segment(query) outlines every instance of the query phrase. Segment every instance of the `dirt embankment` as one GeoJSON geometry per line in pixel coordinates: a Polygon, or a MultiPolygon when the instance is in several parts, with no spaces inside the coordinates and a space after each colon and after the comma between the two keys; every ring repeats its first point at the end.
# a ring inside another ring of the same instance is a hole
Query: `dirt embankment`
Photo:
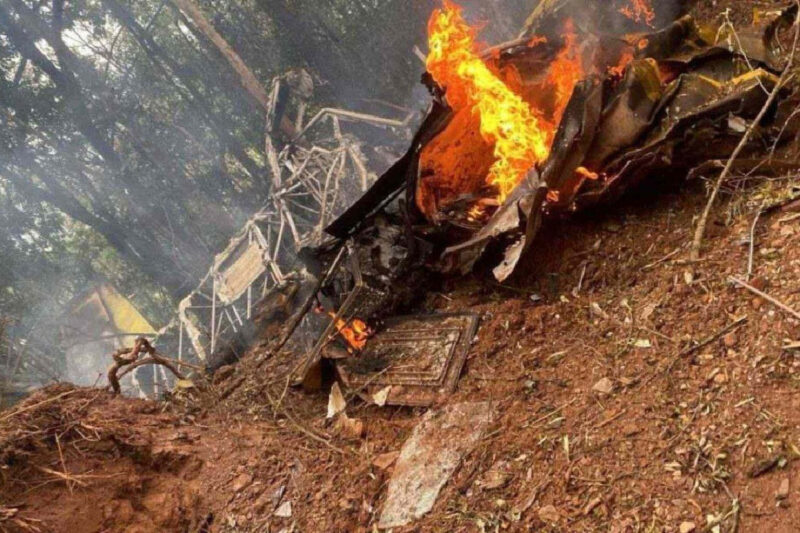
{"type": "MultiPolygon", "coordinates": [[[[797,407],[800,321],[765,298],[730,281],[749,277],[749,285],[788,307],[800,310],[800,219],[791,207],[761,212],[792,188],[793,178],[755,182],[755,175],[730,182],[709,226],[701,263],[686,262],[696,218],[707,200],[703,183],[653,188],[618,205],[549,227],[535,264],[505,286],[480,276],[449,281],[420,306],[420,311],[471,310],[482,314],[482,323],[456,394],[447,402],[490,401],[496,414],[491,427],[444,487],[431,511],[411,531],[728,531],[796,531],[800,520],[800,419],[797,407]]],[[[351,400],[347,415],[364,423],[364,436],[353,438],[325,420],[327,395],[307,395],[278,381],[271,362],[259,365],[257,348],[238,370],[203,395],[204,405],[192,407],[120,399],[101,391],[56,385],[0,416],[0,531],[282,531],[373,531],[393,468],[388,454],[398,451],[420,419],[421,409],[371,407],[351,400]]],[[[702,9],[720,11],[723,2],[702,9]]]]}
{"type": "MultiPolygon", "coordinates": [[[[677,531],[681,524],[694,523],[700,532],[710,517],[723,520],[723,531],[738,521],[741,531],[791,531],[800,522],[797,388],[799,362],[791,342],[800,339],[800,322],[764,299],[729,283],[730,276],[745,277],[750,257],[749,234],[755,235],[751,285],[800,310],[800,228],[793,212],[777,210],[760,216],[753,232],[756,210],[791,182],[784,180],[757,190],[738,191],[719,206],[701,264],[685,263],[694,217],[706,201],[700,184],[650,194],[624,203],[609,214],[594,214],[554,227],[535,268],[506,288],[479,278],[455,281],[427,300],[426,309],[479,311],[485,317],[456,394],[449,402],[490,400],[499,414],[487,437],[469,454],[418,527],[425,531],[476,531],[496,528],[549,528],[555,531],[677,531]]],[[[365,423],[366,438],[352,440],[325,422],[327,397],[288,389],[277,406],[283,387],[258,374],[210,409],[192,414],[158,404],[114,398],[104,392],[59,386],[39,393],[1,418],[2,506],[18,510],[14,518],[44,531],[277,531],[294,523],[299,531],[372,530],[392,471],[375,458],[399,450],[420,417],[421,410],[367,406],[352,401],[347,414],[365,423]]],[[[217,395],[238,379],[236,373],[217,386],[217,395]]]]}

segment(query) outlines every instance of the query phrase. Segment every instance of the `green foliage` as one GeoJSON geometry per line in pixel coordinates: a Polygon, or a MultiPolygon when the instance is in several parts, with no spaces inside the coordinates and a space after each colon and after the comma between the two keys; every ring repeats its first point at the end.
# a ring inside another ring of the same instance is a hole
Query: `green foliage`
{"type": "MultiPolygon", "coordinates": [[[[267,199],[269,182],[262,152],[264,119],[240,85],[236,75],[213,46],[200,37],[169,0],[0,0],[0,314],[18,318],[17,329],[25,333],[55,322],[67,302],[98,280],[108,280],[135,302],[156,325],[163,325],[174,310],[175,300],[193,288],[214,257],[238,228],[267,199]]],[[[369,110],[368,101],[381,100],[406,105],[424,67],[411,51],[415,45],[425,49],[425,25],[435,0],[195,0],[200,7],[266,87],[273,76],[302,65],[312,73],[318,89],[314,104],[369,110]]],[[[517,13],[524,0],[470,1],[477,17],[517,13]]]]}

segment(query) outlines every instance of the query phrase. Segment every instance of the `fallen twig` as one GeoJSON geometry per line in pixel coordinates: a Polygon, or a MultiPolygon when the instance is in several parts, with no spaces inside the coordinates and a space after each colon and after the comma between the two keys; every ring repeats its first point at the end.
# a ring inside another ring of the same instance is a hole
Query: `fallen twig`
{"type": "Polygon", "coordinates": [[[592,431],[596,431],[603,428],[617,420],[626,414],[628,410],[624,409],[616,414],[592,427],[592,431]]]}
{"type": "Polygon", "coordinates": [[[298,430],[305,435],[333,450],[342,455],[347,455],[347,452],[343,449],[336,446],[326,439],[318,435],[301,424],[283,407],[279,407],[266,388],[265,387],[264,391],[273,408],[278,412],[285,416],[295,427],[298,430]]]}
{"type": "MultiPolygon", "coordinates": [[[[745,316],[738,319],[713,335],[698,343],[684,350],[674,357],[670,363],[663,372],[668,374],[677,362],[682,359],[709,345],[744,324],[748,321],[748,317],[745,316]]],[[[654,374],[645,384],[649,384],[656,376],[658,374],[654,374]]]]}
{"type": "Polygon", "coordinates": [[[744,281],[731,277],[729,281],[744,288],[763,299],[771,303],[787,313],[800,320],[800,312],[793,309],[779,300],[763,292],[744,281]]]}
{"type": "Polygon", "coordinates": [[[139,337],[135,342],[133,348],[120,350],[113,354],[114,364],[109,367],[107,375],[109,384],[116,395],[121,392],[120,379],[138,367],[150,364],[163,366],[167,368],[180,380],[185,380],[186,378],[177,367],[179,362],[165,357],[158,353],[148,340],[143,337],[139,337]],[[139,354],[146,354],[149,356],[139,360],[139,354]],[[121,373],[118,372],[123,369],[121,373]]]}
{"type": "Polygon", "coordinates": [[[645,271],[649,270],[661,264],[666,262],[670,259],[675,256],[680,252],[681,248],[677,248],[677,249],[660,259],[643,267],[642,270],[645,271]]]}
{"type": "Polygon", "coordinates": [[[568,407],[572,405],[578,401],[578,398],[576,398],[571,401],[551,411],[547,414],[543,416],[524,426],[529,428],[534,426],[539,423],[545,421],[550,418],[554,415],[561,412],[568,407]]]}

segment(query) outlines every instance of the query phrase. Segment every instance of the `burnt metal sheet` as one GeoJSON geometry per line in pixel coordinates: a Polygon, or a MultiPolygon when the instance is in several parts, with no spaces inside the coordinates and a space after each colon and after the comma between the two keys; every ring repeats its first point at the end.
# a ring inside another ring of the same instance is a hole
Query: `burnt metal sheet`
{"type": "Polygon", "coordinates": [[[439,398],[454,391],[468,354],[470,346],[477,330],[479,319],[478,315],[469,313],[454,313],[397,317],[387,320],[383,329],[369,340],[366,347],[360,354],[338,362],[337,368],[343,381],[348,388],[370,395],[387,387],[392,387],[385,403],[393,405],[408,405],[423,406],[432,404],[439,398]]]}
{"type": "MultiPolygon", "coordinates": [[[[564,215],[600,202],[613,200],[637,183],[655,174],[681,176],[710,158],[728,158],[743,134],[728,127],[729,116],[750,121],[757,115],[775,81],[781,52],[776,36],[782,24],[790,20],[797,7],[760,13],[752,27],[743,30],[743,48],[732,49],[724,34],[698,25],[689,15],[675,20],[677,13],[667,10],[661,31],[621,34],[602,24],[602,14],[619,18],[617,10],[600,1],[548,0],[539,4],[523,35],[531,37],[543,28],[560,31],[560,21],[574,10],[581,12],[574,22],[583,39],[599,39],[600,52],[583,61],[592,61],[596,72],[578,84],[558,126],[549,159],[534,169],[484,226],[428,225],[415,207],[420,151],[447,127],[453,116],[438,93],[433,110],[415,138],[405,160],[392,171],[392,190],[400,194],[402,175],[406,180],[404,220],[408,237],[407,263],[422,264],[442,273],[467,272],[497,242],[506,252],[494,275],[502,281],[514,272],[521,258],[534,251],[537,234],[544,219],[564,215]],[[612,67],[624,60],[625,54],[633,55],[620,80],[612,67]],[[617,45],[608,35],[617,35],[617,45]]],[[[547,47],[522,47],[517,40],[495,50],[503,67],[516,67],[528,89],[536,87],[551,50],[547,47]]],[[[383,204],[377,201],[356,208],[330,229],[337,235],[350,235],[380,205],[389,205],[386,197],[383,204]]],[[[747,157],[764,143],[755,138],[742,156],[747,157]]],[[[785,94],[775,105],[780,110],[785,94]]]]}
{"type": "Polygon", "coordinates": [[[430,111],[414,138],[409,149],[403,157],[399,160],[351,207],[325,229],[326,233],[339,239],[343,239],[353,235],[374,215],[388,205],[395,197],[409,186],[409,181],[416,181],[409,178],[410,169],[415,168],[420,148],[438,134],[447,123],[451,116],[450,108],[435,100],[430,111]]]}
{"type": "Polygon", "coordinates": [[[343,320],[349,324],[352,320],[357,318],[366,319],[375,316],[384,305],[387,297],[386,293],[372,287],[365,282],[361,272],[361,268],[355,255],[351,254],[348,259],[346,267],[340,265],[339,269],[346,268],[354,278],[354,286],[346,295],[345,300],[328,324],[303,362],[300,373],[297,377],[297,382],[302,382],[320,360],[324,349],[339,337],[339,332],[337,326],[338,320],[343,320]]]}

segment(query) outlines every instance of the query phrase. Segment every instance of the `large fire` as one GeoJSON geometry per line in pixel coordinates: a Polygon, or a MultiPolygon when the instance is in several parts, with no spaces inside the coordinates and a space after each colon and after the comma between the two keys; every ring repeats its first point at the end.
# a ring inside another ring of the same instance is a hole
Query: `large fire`
{"type": "Polygon", "coordinates": [[[441,195],[449,196],[451,201],[464,193],[479,194],[472,179],[463,176],[487,164],[481,154],[485,147],[490,149],[493,158],[482,180],[492,199],[487,199],[485,193],[468,208],[470,218],[480,218],[486,206],[501,205],[535,165],[544,162],[549,155],[556,129],[576,85],[584,75],[577,39],[570,20],[565,26],[563,33],[564,46],[549,67],[545,84],[555,97],[547,110],[526,101],[517,89],[519,75],[509,67],[502,71],[491,62],[483,59],[474,29],[464,20],[461,8],[449,0],[444,0],[444,8],[435,10],[429,22],[429,54],[427,58],[427,70],[446,93],[446,98],[456,117],[451,125],[451,139],[432,142],[424,156],[435,175],[422,184],[418,198],[419,207],[429,215],[436,211],[441,195]],[[480,139],[469,138],[469,132],[474,127],[480,132],[480,139]],[[475,160],[471,168],[463,169],[470,164],[461,162],[471,158],[475,160]]]}
{"type": "Polygon", "coordinates": [[[545,160],[548,155],[553,128],[518,95],[508,87],[497,72],[490,69],[481,57],[475,37],[475,30],[465,22],[460,7],[446,0],[443,9],[435,9],[429,24],[429,54],[427,60],[428,71],[439,84],[447,90],[447,102],[455,112],[468,108],[480,117],[480,133],[486,141],[493,144],[495,161],[489,170],[487,182],[497,188],[497,200],[502,203],[534,164],[545,160]]]}

